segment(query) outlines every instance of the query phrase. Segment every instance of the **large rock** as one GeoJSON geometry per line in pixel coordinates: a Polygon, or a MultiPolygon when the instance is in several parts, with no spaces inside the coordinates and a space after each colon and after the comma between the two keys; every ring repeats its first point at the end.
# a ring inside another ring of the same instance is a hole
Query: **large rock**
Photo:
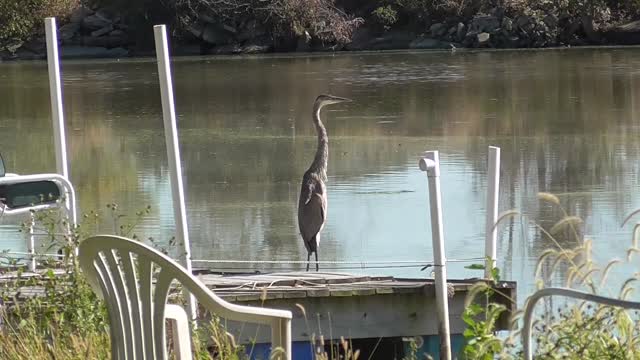
{"type": "Polygon", "coordinates": [[[369,30],[357,31],[354,34],[352,42],[346,46],[346,50],[380,50],[405,49],[409,47],[410,42],[414,40],[416,36],[412,33],[404,31],[391,31],[375,37],[369,30]]]}
{"type": "Polygon", "coordinates": [[[99,37],[110,33],[114,30],[114,28],[112,24],[110,24],[100,29],[91,32],[91,36],[95,37],[99,37]]]}
{"type": "Polygon", "coordinates": [[[112,58],[127,57],[129,54],[128,50],[122,48],[118,48],[108,49],[104,47],[75,46],[74,46],[67,46],[61,48],[61,58],[112,58]]]}
{"type": "Polygon", "coordinates": [[[602,33],[602,35],[608,43],[624,45],[636,45],[640,44],[640,20],[628,23],[613,28],[609,30],[602,33]]]}
{"type": "Polygon", "coordinates": [[[82,27],[90,31],[93,31],[112,25],[112,21],[99,13],[94,14],[86,17],[82,20],[82,27]]]}
{"type": "Polygon", "coordinates": [[[372,43],[370,45],[368,49],[375,50],[407,49],[411,41],[415,40],[415,35],[412,33],[401,31],[392,31],[380,37],[374,38],[372,43]]]}
{"type": "Polygon", "coordinates": [[[518,29],[523,32],[528,32],[532,31],[535,27],[535,23],[532,17],[525,15],[521,15],[516,18],[516,19],[515,23],[518,29]]]}
{"type": "Polygon", "coordinates": [[[127,35],[128,34],[124,31],[120,29],[116,29],[112,31],[108,34],[111,36],[126,37],[127,35]]]}
{"type": "Polygon", "coordinates": [[[490,15],[483,15],[481,16],[477,16],[472,19],[469,25],[468,34],[473,35],[485,32],[486,33],[492,33],[499,29],[501,24],[497,17],[490,15]]]}
{"type": "Polygon", "coordinates": [[[108,48],[125,47],[128,43],[129,39],[125,36],[116,36],[106,35],[98,37],[88,36],[83,36],[81,40],[81,44],[85,46],[92,47],[103,47],[108,48]]]}
{"type": "Polygon", "coordinates": [[[558,19],[555,15],[551,14],[550,14],[546,16],[545,16],[543,20],[544,23],[549,29],[554,30],[557,28],[558,24],[558,19]]]}
{"type": "Polygon", "coordinates": [[[226,44],[230,42],[230,37],[227,31],[218,26],[213,24],[207,23],[204,27],[201,36],[202,40],[208,43],[213,44],[226,44]]]}
{"type": "Polygon", "coordinates": [[[489,33],[483,32],[476,35],[476,45],[479,47],[485,47],[489,46],[489,42],[491,38],[491,36],[489,33]]]}
{"type": "Polygon", "coordinates": [[[447,33],[447,28],[446,24],[442,23],[436,23],[432,25],[431,24],[429,31],[432,37],[436,37],[437,38],[441,37],[447,33]]]}
{"type": "Polygon", "coordinates": [[[451,43],[438,40],[438,39],[419,37],[409,43],[409,48],[414,49],[447,49],[451,48],[451,43]]]}
{"type": "Polygon", "coordinates": [[[83,20],[86,17],[95,13],[90,9],[86,7],[82,6],[80,6],[73,11],[70,17],[70,21],[71,23],[80,24],[83,20]]]}
{"type": "Polygon", "coordinates": [[[79,22],[72,22],[67,24],[66,24],[59,28],[58,31],[60,39],[64,41],[67,41],[73,38],[79,31],[81,26],[79,22]]]}

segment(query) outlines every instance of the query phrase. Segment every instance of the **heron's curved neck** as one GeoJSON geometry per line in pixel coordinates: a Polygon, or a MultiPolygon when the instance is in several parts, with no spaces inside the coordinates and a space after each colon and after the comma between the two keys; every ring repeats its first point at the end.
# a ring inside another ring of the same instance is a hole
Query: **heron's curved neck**
{"type": "Polygon", "coordinates": [[[317,150],[315,156],[314,160],[309,170],[320,172],[322,173],[323,178],[326,178],[326,173],[328,157],[328,136],[325,128],[320,118],[320,111],[323,106],[317,105],[314,108],[313,119],[317,134],[318,140],[317,150]]]}

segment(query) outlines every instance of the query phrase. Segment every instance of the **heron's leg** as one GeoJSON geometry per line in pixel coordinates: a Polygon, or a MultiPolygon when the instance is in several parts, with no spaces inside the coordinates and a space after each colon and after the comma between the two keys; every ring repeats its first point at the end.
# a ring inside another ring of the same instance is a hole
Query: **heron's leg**
{"type": "Polygon", "coordinates": [[[309,270],[310,262],[311,252],[308,252],[307,263],[306,271],[308,272],[309,270]]]}
{"type": "Polygon", "coordinates": [[[318,251],[317,247],[315,252],[316,266],[316,270],[318,273],[319,269],[318,255],[318,251]]]}

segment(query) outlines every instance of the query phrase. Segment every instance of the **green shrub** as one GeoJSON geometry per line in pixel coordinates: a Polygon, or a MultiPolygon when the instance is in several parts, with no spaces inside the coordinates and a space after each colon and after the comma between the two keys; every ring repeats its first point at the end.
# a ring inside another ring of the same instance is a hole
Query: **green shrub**
{"type": "Polygon", "coordinates": [[[44,32],[44,17],[54,16],[61,19],[66,19],[79,4],[79,0],[0,0],[0,36],[0,50],[10,42],[20,42],[29,40],[34,34],[44,32]]]}
{"type": "Polygon", "coordinates": [[[372,18],[374,22],[382,26],[386,31],[393,25],[397,22],[398,14],[394,8],[389,5],[385,6],[379,7],[372,12],[372,18]]]}

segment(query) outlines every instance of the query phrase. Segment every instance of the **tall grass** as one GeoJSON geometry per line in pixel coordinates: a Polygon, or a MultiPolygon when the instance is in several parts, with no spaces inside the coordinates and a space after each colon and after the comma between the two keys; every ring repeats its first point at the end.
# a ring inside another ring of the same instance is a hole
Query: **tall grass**
{"type": "MultiPolygon", "coordinates": [[[[640,317],[636,311],[570,299],[550,299],[539,305],[533,327],[532,337],[536,345],[535,359],[640,359],[640,317]]],[[[558,208],[563,217],[548,229],[538,224],[533,224],[553,247],[541,252],[537,264],[535,274],[537,289],[544,288],[555,275],[564,278],[563,286],[588,291],[599,295],[627,299],[633,293],[635,284],[640,278],[640,273],[632,273],[619,289],[613,289],[608,280],[612,268],[631,263],[634,253],[638,251],[638,231],[640,224],[634,226],[631,243],[624,260],[612,259],[602,267],[594,262],[592,240],[581,236],[583,223],[581,219],[566,212],[558,198],[554,194],[542,193],[538,195],[539,200],[558,208]],[[568,234],[569,241],[564,237],[568,234]]],[[[465,313],[470,330],[482,323],[485,337],[470,333],[464,333],[469,341],[464,349],[468,359],[518,359],[522,357],[520,320],[523,312],[518,310],[511,318],[512,329],[504,336],[497,337],[492,321],[500,315],[492,311],[491,303],[484,308],[470,306],[465,313]]],[[[471,291],[469,302],[486,293],[486,286],[477,285],[478,291],[471,291]]],[[[622,222],[623,226],[640,211],[634,211],[622,222]]]]}

